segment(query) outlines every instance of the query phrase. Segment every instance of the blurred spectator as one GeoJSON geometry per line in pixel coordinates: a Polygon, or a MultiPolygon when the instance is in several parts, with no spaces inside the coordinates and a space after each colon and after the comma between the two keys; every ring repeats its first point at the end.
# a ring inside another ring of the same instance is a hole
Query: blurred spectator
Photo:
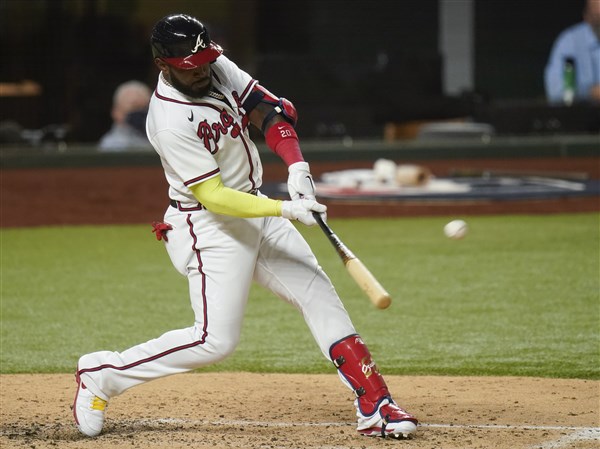
{"type": "Polygon", "coordinates": [[[132,80],[119,85],[116,90],[113,97],[113,104],[111,113],[113,124],[110,130],[100,139],[99,146],[100,150],[105,151],[122,151],[132,148],[152,148],[146,136],[145,128],[145,124],[148,107],[151,96],[151,91],[149,87],[143,83],[138,81],[132,80]]]}
{"type": "Polygon", "coordinates": [[[565,62],[570,59],[574,66],[575,77],[574,96],[574,101],[587,101],[600,102],[600,0],[587,0],[583,14],[583,21],[566,29],[558,36],[553,45],[545,71],[545,85],[547,100],[552,103],[560,103],[565,102],[564,93],[564,78],[565,62]]]}
{"type": "Polygon", "coordinates": [[[0,143],[5,144],[18,144],[24,141],[22,134],[23,130],[22,126],[16,122],[11,120],[7,120],[5,121],[0,121],[0,143]]]}

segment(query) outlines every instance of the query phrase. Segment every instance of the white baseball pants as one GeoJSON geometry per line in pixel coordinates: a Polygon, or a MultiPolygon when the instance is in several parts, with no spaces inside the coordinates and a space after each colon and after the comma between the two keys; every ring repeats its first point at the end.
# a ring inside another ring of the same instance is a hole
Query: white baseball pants
{"type": "Polygon", "coordinates": [[[271,217],[244,219],[214,214],[205,210],[183,212],[170,206],[165,214],[164,221],[172,225],[166,248],[175,268],[188,278],[191,302],[195,317],[194,325],[188,328],[170,331],[159,337],[121,352],[101,351],[85,355],[79,360],[78,371],[84,384],[96,395],[107,400],[138,384],[169,375],[186,372],[222,360],[233,352],[238,343],[251,282],[255,281],[299,309],[324,356],[329,359],[328,349],[334,342],[356,332],[352,323],[331,282],[319,265],[309,246],[301,235],[289,221],[280,217],[271,217]]]}

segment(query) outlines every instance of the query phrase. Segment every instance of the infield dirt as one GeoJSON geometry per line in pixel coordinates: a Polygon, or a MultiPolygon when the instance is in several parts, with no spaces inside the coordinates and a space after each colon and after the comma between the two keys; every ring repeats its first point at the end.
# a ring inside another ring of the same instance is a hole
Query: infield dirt
{"type": "Polygon", "coordinates": [[[334,375],[224,373],[194,373],[174,376],[139,386],[110,401],[103,433],[95,439],[83,438],[75,428],[70,408],[76,386],[73,375],[1,375],[1,397],[0,448],[94,448],[187,448],[210,449],[233,448],[264,449],[421,448],[465,449],[470,448],[524,449],[599,448],[600,381],[505,377],[416,377],[386,376],[387,382],[399,403],[418,417],[421,423],[417,436],[413,440],[400,441],[359,436],[356,431],[352,395],[334,375]]]}

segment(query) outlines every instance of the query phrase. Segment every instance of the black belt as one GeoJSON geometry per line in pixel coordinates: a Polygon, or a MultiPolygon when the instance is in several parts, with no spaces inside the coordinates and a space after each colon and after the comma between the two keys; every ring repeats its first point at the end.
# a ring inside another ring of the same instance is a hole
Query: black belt
{"type": "Polygon", "coordinates": [[[170,203],[169,201],[170,206],[184,212],[195,211],[203,210],[206,208],[201,204],[199,203],[193,206],[184,206],[178,201],[174,200],[170,200],[170,203]]]}
{"type": "MultiPolygon", "coordinates": [[[[184,212],[193,211],[205,210],[206,208],[200,203],[195,204],[197,205],[189,206],[184,206],[178,201],[171,199],[169,203],[171,207],[177,208],[179,210],[184,212]]],[[[248,193],[256,196],[258,192],[258,189],[254,189],[249,192],[246,193],[248,193]]]]}

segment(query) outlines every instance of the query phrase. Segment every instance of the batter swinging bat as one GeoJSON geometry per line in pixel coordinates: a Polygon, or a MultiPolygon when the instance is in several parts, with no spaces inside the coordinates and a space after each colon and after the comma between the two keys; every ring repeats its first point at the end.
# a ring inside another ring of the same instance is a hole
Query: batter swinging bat
{"type": "Polygon", "coordinates": [[[377,308],[384,309],[388,307],[391,302],[391,298],[389,294],[360,260],[353,254],[333,231],[324,221],[319,213],[313,212],[315,219],[338,253],[350,275],[358,285],[368,296],[371,301],[377,308]]]}

